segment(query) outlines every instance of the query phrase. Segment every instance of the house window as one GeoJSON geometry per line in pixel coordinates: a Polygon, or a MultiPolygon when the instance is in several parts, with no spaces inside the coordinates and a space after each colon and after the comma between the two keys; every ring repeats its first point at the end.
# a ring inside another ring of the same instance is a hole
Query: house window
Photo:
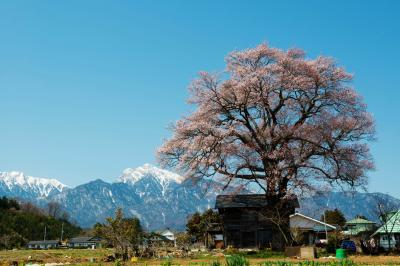
{"type": "MultiPolygon", "coordinates": [[[[389,240],[389,237],[388,239],[387,235],[383,235],[382,238],[382,240],[387,241],[389,240]]],[[[391,241],[395,241],[395,239],[394,235],[390,235],[390,242],[391,241]]]]}

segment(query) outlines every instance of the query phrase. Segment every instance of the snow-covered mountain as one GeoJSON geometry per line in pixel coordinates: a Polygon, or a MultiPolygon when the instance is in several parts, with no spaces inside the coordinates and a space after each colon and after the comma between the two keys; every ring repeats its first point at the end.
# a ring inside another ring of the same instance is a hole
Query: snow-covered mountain
{"type": "Polygon", "coordinates": [[[142,166],[134,169],[130,168],[125,169],[120,177],[115,181],[130,185],[135,188],[135,192],[142,197],[149,193],[160,192],[162,193],[158,195],[163,197],[174,188],[182,184],[184,178],[178,174],[162,169],[156,167],[149,164],[145,164],[142,166]],[[145,184],[141,186],[140,184],[145,184]]]}
{"type": "Polygon", "coordinates": [[[149,229],[156,229],[168,227],[180,229],[184,228],[188,216],[197,211],[201,211],[214,206],[215,198],[222,188],[220,184],[208,181],[202,181],[195,184],[179,175],[163,169],[158,168],[149,164],[145,164],[141,167],[125,169],[119,177],[113,182],[109,183],[99,179],[81,185],[74,188],[68,188],[56,180],[30,177],[18,172],[2,173],[0,177],[0,196],[14,197],[35,202],[41,206],[45,206],[46,202],[54,201],[60,203],[69,214],[71,218],[84,227],[89,227],[98,222],[104,222],[105,218],[113,215],[117,208],[122,208],[125,214],[131,216],[137,216],[145,227],[149,229]]]}
{"type": "MultiPolygon", "coordinates": [[[[195,212],[214,207],[216,194],[237,192],[238,187],[230,187],[222,192],[222,184],[208,180],[199,181],[195,184],[179,175],[147,164],[137,168],[126,168],[114,182],[109,183],[99,179],[81,185],[71,189],[54,179],[34,178],[17,172],[0,173],[0,196],[14,197],[35,202],[42,206],[51,201],[59,202],[69,214],[71,218],[83,227],[90,227],[97,222],[104,222],[105,218],[114,215],[116,208],[122,208],[125,215],[138,217],[145,228],[152,230],[165,228],[184,229],[187,217],[195,212]]],[[[300,212],[318,218],[327,207],[341,209],[347,218],[352,218],[359,213],[371,219],[374,219],[371,207],[376,194],[368,193],[356,193],[348,194],[341,192],[334,192],[319,196],[300,199],[300,212]]],[[[400,200],[386,195],[391,202],[400,206],[400,200]]]]}
{"type": "Polygon", "coordinates": [[[11,171],[13,172],[0,172],[0,195],[4,195],[28,200],[32,200],[36,201],[37,199],[46,198],[56,194],[58,194],[66,190],[68,187],[55,179],[50,179],[34,177],[25,175],[21,172],[11,171]]]}
{"type": "Polygon", "coordinates": [[[130,168],[123,171],[122,175],[111,184],[101,180],[96,180],[82,185],[51,197],[49,199],[61,203],[65,208],[67,212],[79,222],[83,226],[90,226],[97,222],[103,222],[105,218],[114,214],[116,208],[121,207],[125,214],[137,216],[141,221],[145,228],[152,229],[158,229],[168,227],[180,229],[184,228],[188,216],[192,214],[196,211],[201,211],[214,206],[215,198],[222,186],[216,183],[202,182],[194,184],[189,180],[185,181],[183,177],[171,172],[156,167],[148,164],[134,169],[130,168]]]}
{"type": "Polygon", "coordinates": [[[150,164],[144,164],[143,166],[135,168],[128,168],[124,170],[122,175],[117,180],[117,182],[130,183],[134,183],[139,181],[143,178],[149,177],[152,178],[161,184],[166,184],[172,182],[180,184],[184,181],[183,177],[175,173],[162,169],[156,167],[150,164]]]}

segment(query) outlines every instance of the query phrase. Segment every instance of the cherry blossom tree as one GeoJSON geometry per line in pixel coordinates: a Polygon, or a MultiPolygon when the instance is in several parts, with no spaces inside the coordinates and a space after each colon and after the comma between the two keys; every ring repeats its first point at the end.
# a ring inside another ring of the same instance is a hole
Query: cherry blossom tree
{"type": "Polygon", "coordinates": [[[257,183],[264,192],[267,199],[279,201],[299,192],[312,191],[326,185],[354,186],[367,183],[366,173],[374,167],[369,151],[368,142],[374,138],[374,122],[360,96],[351,86],[352,75],[337,65],[333,59],[321,56],[314,59],[308,59],[302,50],[292,49],[285,51],[262,44],[252,49],[231,52],[226,59],[227,70],[219,74],[201,72],[189,87],[191,95],[188,103],[195,105],[194,112],[178,121],[172,128],[173,135],[158,151],[159,160],[164,166],[173,167],[182,172],[188,178],[224,178],[228,183],[232,180],[243,180],[257,183]]]}

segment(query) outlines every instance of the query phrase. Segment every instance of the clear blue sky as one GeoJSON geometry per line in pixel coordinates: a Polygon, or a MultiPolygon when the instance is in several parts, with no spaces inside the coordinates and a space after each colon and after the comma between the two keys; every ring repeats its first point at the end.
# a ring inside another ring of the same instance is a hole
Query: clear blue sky
{"type": "Polygon", "coordinates": [[[20,170],[30,175],[56,178],[69,185],[74,186],[95,178],[114,180],[124,168],[155,162],[155,151],[170,134],[166,126],[190,111],[185,101],[187,97],[187,86],[200,70],[216,71],[224,69],[224,57],[232,50],[252,47],[262,42],[281,48],[301,47],[312,57],[322,54],[332,56],[349,71],[355,74],[354,85],[363,96],[377,122],[378,141],[371,145],[377,168],[371,175],[370,190],[390,193],[400,197],[399,153],[400,120],[399,103],[400,97],[400,30],[399,1],[180,1],[0,1],[0,171],[20,170]]]}

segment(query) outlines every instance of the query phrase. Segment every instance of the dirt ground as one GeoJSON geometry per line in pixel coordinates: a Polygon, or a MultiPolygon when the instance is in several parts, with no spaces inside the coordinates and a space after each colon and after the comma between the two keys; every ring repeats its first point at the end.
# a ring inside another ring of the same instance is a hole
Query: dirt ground
{"type": "Polygon", "coordinates": [[[27,263],[27,262],[48,263],[68,263],[72,264],[79,263],[84,263],[93,261],[100,262],[105,256],[113,254],[113,250],[101,249],[94,250],[86,249],[56,249],[54,250],[16,250],[0,251],[0,265],[4,264],[8,264],[15,261],[20,263],[22,262],[27,263]]]}
{"type": "MultiPolygon", "coordinates": [[[[348,258],[359,265],[400,265],[400,257],[398,256],[352,256],[348,258]]],[[[176,259],[172,260],[174,265],[196,265],[201,266],[201,264],[217,260],[224,262],[224,259],[212,258],[207,259],[176,259]]],[[[278,259],[273,258],[269,259],[261,258],[255,259],[249,259],[251,265],[259,265],[264,262],[268,261],[275,262],[279,261],[292,262],[292,263],[305,261],[306,260],[294,259],[290,259],[286,258],[278,259]]],[[[147,260],[141,263],[143,265],[153,265],[151,266],[161,265],[162,260],[147,260]]],[[[335,259],[323,259],[315,259],[314,261],[322,262],[326,262],[335,261],[335,259]]]]}
{"type": "MultiPolygon", "coordinates": [[[[51,263],[60,263],[72,265],[114,265],[114,263],[106,263],[102,262],[103,258],[109,255],[113,254],[113,250],[104,249],[92,250],[84,249],[78,250],[66,249],[62,250],[22,250],[0,251],[0,265],[9,265],[13,262],[18,262],[19,264],[31,262],[40,264],[51,263]]],[[[140,260],[136,263],[126,263],[126,265],[160,265],[164,262],[171,261],[173,265],[189,265],[193,266],[196,265],[201,266],[202,263],[207,263],[218,260],[224,263],[225,257],[206,256],[198,259],[175,258],[167,260],[165,259],[152,259],[140,260]]],[[[349,259],[360,265],[400,265],[400,256],[368,256],[359,255],[349,257],[349,259]]],[[[263,262],[270,261],[302,262],[298,259],[278,258],[251,258],[250,261],[251,265],[259,265],[263,262]]],[[[314,261],[323,262],[334,261],[335,259],[318,258],[314,261]]]]}

